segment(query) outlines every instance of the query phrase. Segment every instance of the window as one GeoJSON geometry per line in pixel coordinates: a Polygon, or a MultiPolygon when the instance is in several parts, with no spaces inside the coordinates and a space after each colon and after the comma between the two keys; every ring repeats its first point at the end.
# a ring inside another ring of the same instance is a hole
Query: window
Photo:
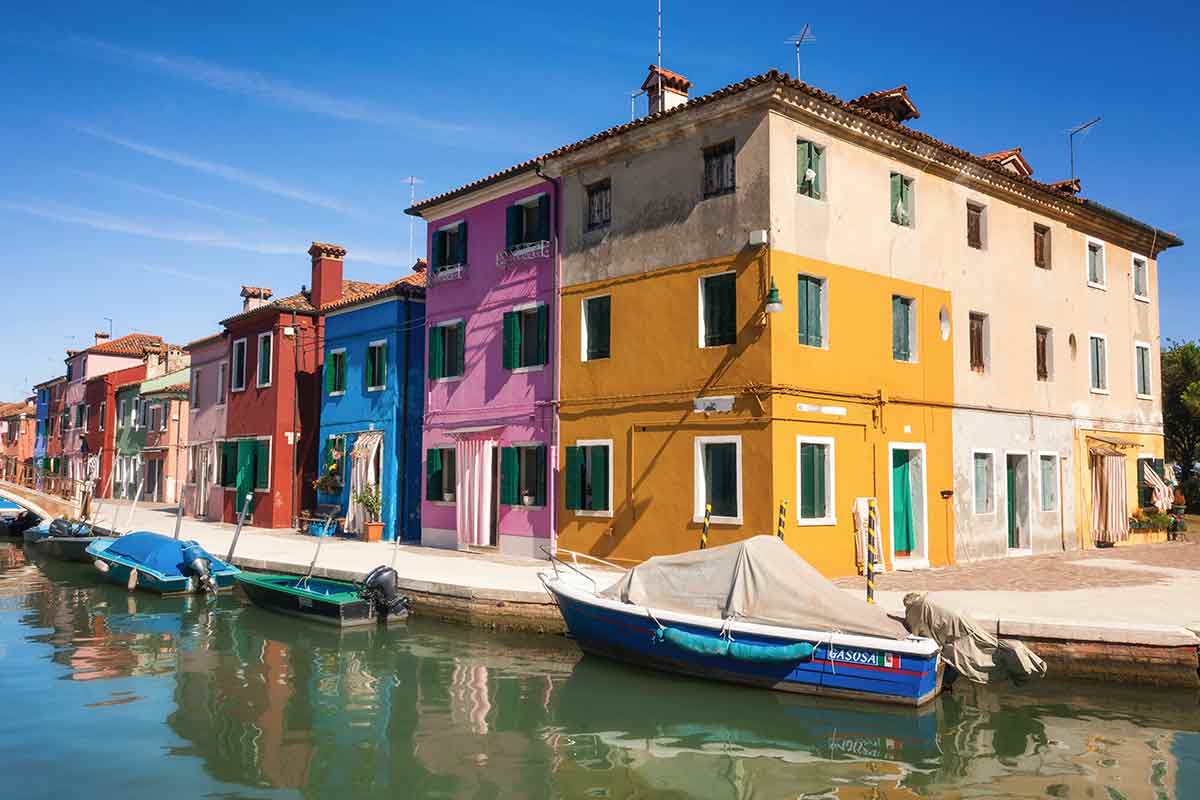
{"type": "Polygon", "coordinates": [[[165,410],[162,404],[157,403],[149,404],[149,430],[154,431],[158,431],[165,430],[165,410]]]}
{"type": "Polygon", "coordinates": [[[916,333],[914,313],[915,299],[894,295],[892,299],[893,321],[893,357],[895,361],[912,362],[916,361],[916,333]]]}
{"type": "Polygon", "coordinates": [[[983,249],[986,217],[985,207],[974,203],[967,203],[967,245],[974,249],[983,249]]]}
{"type": "Polygon", "coordinates": [[[135,427],[139,429],[143,429],[147,427],[148,421],[149,405],[140,397],[135,400],[136,407],[137,421],[135,427]]]}
{"type": "Polygon", "coordinates": [[[386,387],[386,341],[380,340],[369,343],[367,350],[365,370],[366,391],[380,391],[386,387]]]}
{"type": "Polygon", "coordinates": [[[731,272],[700,278],[701,310],[701,328],[700,347],[710,347],[732,345],[736,343],[736,274],[731,272]]]}
{"type": "Polygon", "coordinates": [[[1035,266],[1044,269],[1051,269],[1051,229],[1047,226],[1035,223],[1034,228],[1033,240],[1034,246],[1034,258],[1035,266]]]}
{"type": "Polygon", "coordinates": [[[1038,381],[1047,381],[1052,379],[1053,359],[1053,334],[1050,328],[1038,326],[1035,330],[1035,348],[1036,376],[1038,381]]]}
{"type": "Polygon", "coordinates": [[[228,362],[221,362],[218,367],[218,380],[216,390],[216,405],[221,406],[225,405],[228,367],[228,362]]]}
{"type": "Polygon", "coordinates": [[[254,480],[253,487],[255,491],[268,491],[270,484],[270,439],[255,439],[253,443],[253,458],[254,480]]]}
{"type": "Polygon", "coordinates": [[[797,467],[798,520],[800,525],[836,525],[836,504],[834,500],[834,442],[832,438],[818,437],[797,437],[798,462],[797,467]]]}
{"type": "Polygon", "coordinates": [[[1058,506],[1058,458],[1056,454],[1041,454],[1039,458],[1040,486],[1040,509],[1044,512],[1056,511],[1058,506]]]}
{"type": "Polygon", "coordinates": [[[342,434],[333,434],[326,437],[321,470],[323,475],[329,475],[341,486],[345,478],[344,469],[349,463],[346,436],[342,434]]]}
{"type": "Polygon", "coordinates": [[[694,522],[703,522],[707,506],[711,510],[711,522],[725,524],[741,524],[742,492],[741,459],[741,436],[736,436],[696,437],[695,443],[694,484],[694,522]]]}
{"type": "Polygon", "coordinates": [[[973,456],[974,469],[973,474],[973,506],[975,514],[991,514],[995,509],[995,490],[994,453],[987,451],[974,451],[973,456]]]}
{"type": "Polygon", "coordinates": [[[466,264],[467,258],[467,222],[461,222],[454,225],[445,227],[432,233],[431,252],[431,268],[434,273],[466,264]]]}
{"type": "Polygon", "coordinates": [[[534,444],[508,447],[502,447],[500,454],[501,459],[500,494],[499,502],[505,505],[546,506],[547,449],[545,445],[534,444]]]}
{"type": "Polygon", "coordinates": [[[80,426],[85,432],[89,430],[89,415],[90,409],[88,405],[85,404],[79,407],[81,412],[80,426]]]}
{"type": "Polygon", "coordinates": [[[607,440],[578,440],[575,446],[566,448],[565,483],[565,506],[580,516],[612,516],[611,496],[612,474],[612,442],[607,440]]]}
{"type": "Polygon", "coordinates": [[[1148,278],[1148,270],[1146,260],[1135,256],[1132,261],[1132,270],[1133,290],[1135,299],[1149,301],[1148,278]]]}
{"type": "Polygon", "coordinates": [[[1089,241],[1087,245],[1087,265],[1088,285],[1097,288],[1106,288],[1106,269],[1104,247],[1103,243],[1089,241]]]}
{"type": "Polygon", "coordinates": [[[98,430],[102,432],[105,430],[105,421],[107,406],[106,401],[102,401],[99,405],[99,409],[98,430]]]}
{"type": "Polygon", "coordinates": [[[246,383],[246,339],[242,338],[234,341],[232,347],[232,361],[233,365],[232,378],[230,386],[232,391],[241,391],[245,389],[246,383]]]}
{"type": "Polygon", "coordinates": [[[426,499],[435,502],[454,502],[456,490],[456,451],[452,448],[430,448],[426,454],[426,499]]]}
{"type": "Polygon", "coordinates": [[[1150,457],[1139,457],[1137,461],[1137,478],[1138,504],[1139,508],[1147,508],[1154,505],[1154,492],[1153,485],[1147,480],[1145,472],[1147,466],[1161,478],[1165,477],[1165,462],[1161,459],[1150,457]]]}
{"type": "Polygon", "coordinates": [[[587,186],[587,227],[589,231],[607,227],[611,222],[611,181],[606,179],[587,186]]]}
{"type": "Polygon", "coordinates": [[[815,199],[822,199],[824,184],[824,148],[809,141],[797,141],[797,193],[815,199]]]}
{"type": "Polygon", "coordinates": [[[985,372],[988,352],[988,315],[977,312],[969,312],[969,332],[970,366],[973,371],[981,373],[985,372]]]}
{"type": "Polygon", "coordinates": [[[583,304],[583,360],[588,361],[610,358],[611,341],[611,296],[587,298],[583,304]]]}
{"type": "Polygon", "coordinates": [[[506,214],[506,249],[511,251],[527,245],[548,241],[550,232],[550,210],[549,195],[541,194],[508,207],[506,214]]]}
{"type": "Polygon", "coordinates": [[[503,365],[505,369],[512,370],[534,368],[548,363],[549,321],[548,305],[540,304],[535,306],[519,309],[505,313],[503,319],[503,365]]]}
{"type": "Polygon", "coordinates": [[[1090,338],[1090,382],[1092,392],[1108,393],[1106,339],[1103,335],[1091,334],[1090,338]]]}
{"type": "Polygon", "coordinates": [[[800,344],[813,347],[824,347],[826,340],[825,318],[826,304],[826,279],[801,274],[798,278],[798,332],[800,344]]]}
{"type": "Polygon", "coordinates": [[[325,387],[327,394],[334,395],[344,394],[346,386],[346,348],[339,348],[330,351],[325,363],[325,387]]]}
{"type": "Polygon", "coordinates": [[[465,370],[465,353],[464,349],[465,323],[460,320],[436,324],[430,329],[428,374],[431,380],[438,380],[462,377],[465,370]]]}
{"type": "Polygon", "coordinates": [[[272,379],[273,334],[270,332],[259,334],[257,341],[257,372],[256,387],[261,388],[270,386],[272,379]]]}
{"type": "Polygon", "coordinates": [[[202,373],[202,369],[196,368],[193,372],[189,389],[189,406],[191,411],[198,411],[199,386],[202,373]]]}
{"type": "Polygon", "coordinates": [[[733,140],[704,149],[703,195],[705,198],[735,192],[736,182],[735,145],[733,140]]]}
{"type": "Polygon", "coordinates": [[[1139,398],[1148,399],[1152,396],[1151,353],[1151,346],[1146,343],[1135,343],[1136,394],[1139,398]]]}
{"type": "Polygon", "coordinates": [[[890,173],[890,218],[893,223],[902,226],[911,227],[913,215],[913,180],[898,173],[890,173]]]}

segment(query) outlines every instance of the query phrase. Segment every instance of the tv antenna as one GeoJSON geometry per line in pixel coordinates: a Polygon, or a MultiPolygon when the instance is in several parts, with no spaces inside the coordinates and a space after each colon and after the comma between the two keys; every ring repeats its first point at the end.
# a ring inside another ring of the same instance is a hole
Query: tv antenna
{"type": "Polygon", "coordinates": [[[798,81],[800,79],[801,63],[801,48],[802,46],[816,43],[816,38],[809,23],[805,23],[802,28],[799,34],[790,37],[784,42],[794,45],[796,61],[796,71],[795,76],[798,81]]]}
{"type": "Polygon", "coordinates": [[[1070,169],[1070,177],[1073,181],[1076,177],[1074,137],[1078,134],[1086,131],[1101,121],[1101,117],[1097,116],[1096,118],[1068,130],[1069,163],[1070,169]]]}
{"type": "MultiPolygon", "coordinates": [[[[415,217],[410,216],[410,232],[408,254],[409,267],[415,264],[414,249],[414,235],[415,217]]],[[[417,183],[423,183],[423,180],[415,176],[410,175],[402,179],[410,184],[410,209],[415,203],[415,187],[417,183]]]]}

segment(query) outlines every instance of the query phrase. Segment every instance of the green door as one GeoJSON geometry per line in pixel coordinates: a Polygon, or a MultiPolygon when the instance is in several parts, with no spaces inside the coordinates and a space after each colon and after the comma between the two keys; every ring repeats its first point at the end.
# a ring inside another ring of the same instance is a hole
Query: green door
{"type": "MultiPolygon", "coordinates": [[[[236,512],[240,514],[247,497],[252,497],[255,479],[255,457],[256,445],[254,440],[240,440],[237,444],[237,468],[235,488],[237,501],[236,512]]],[[[251,504],[248,514],[253,511],[253,502],[251,504]]]]}
{"type": "Polygon", "coordinates": [[[1020,544],[1019,539],[1015,501],[1016,495],[1016,472],[1013,460],[1008,460],[1006,465],[1007,487],[1007,495],[1006,502],[1008,533],[1008,548],[1019,548],[1020,544]]]}
{"type": "Polygon", "coordinates": [[[915,549],[915,543],[910,470],[911,457],[909,450],[895,449],[892,456],[892,523],[894,552],[900,557],[908,556],[915,549]]]}

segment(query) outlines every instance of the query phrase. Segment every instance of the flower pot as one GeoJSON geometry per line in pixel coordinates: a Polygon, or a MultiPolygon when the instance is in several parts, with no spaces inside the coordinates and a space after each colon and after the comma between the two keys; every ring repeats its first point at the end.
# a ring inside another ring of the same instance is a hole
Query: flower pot
{"type": "Polygon", "coordinates": [[[535,496],[526,494],[522,496],[521,500],[523,506],[533,506],[535,501],[535,496]]]}
{"type": "Polygon", "coordinates": [[[363,537],[364,541],[380,541],[382,537],[384,525],[382,522],[366,522],[364,525],[364,532],[363,537]]]}
{"type": "Polygon", "coordinates": [[[443,494],[443,501],[451,503],[455,502],[455,498],[456,496],[454,492],[447,492],[443,494]]]}

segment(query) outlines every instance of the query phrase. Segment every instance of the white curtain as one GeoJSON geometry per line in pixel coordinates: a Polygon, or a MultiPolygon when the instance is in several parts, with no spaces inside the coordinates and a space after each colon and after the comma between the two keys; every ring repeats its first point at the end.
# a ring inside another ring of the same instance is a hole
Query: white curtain
{"type": "Polygon", "coordinates": [[[495,443],[490,441],[466,439],[457,441],[455,447],[457,467],[456,482],[456,504],[458,545],[488,546],[492,544],[491,527],[493,485],[492,476],[492,453],[495,443]]]}
{"type": "Polygon", "coordinates": [[[376,473],[376,455],[383,442],[383,431],[370,431],[359,434],[351,451],[350,497],[346,521],[347,531],[360,534],[363,529],[363,524],[369,520],[365,509],[355,498],[358,492],[366,488],[379,485],[379,477],[376,473]]]}

